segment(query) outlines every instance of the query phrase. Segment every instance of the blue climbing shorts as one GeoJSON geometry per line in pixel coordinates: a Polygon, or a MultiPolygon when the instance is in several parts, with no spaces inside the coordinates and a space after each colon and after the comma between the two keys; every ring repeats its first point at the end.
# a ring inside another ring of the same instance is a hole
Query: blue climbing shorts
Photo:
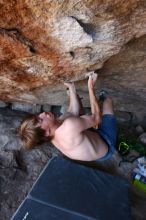
{"type": "Polygon", "coordinates": [[[102,139],[107,143],[108,147],[108,151],[106,155],[101,158],[100,158],[95,161],[104,161],[110,158],[113,154],[115,150],[115,148],[117,137],[117,124],[115,116],[111,114],[106,114],[102,116],[102,120],[101,123],[96,131],[97,131],[102,139]]]}

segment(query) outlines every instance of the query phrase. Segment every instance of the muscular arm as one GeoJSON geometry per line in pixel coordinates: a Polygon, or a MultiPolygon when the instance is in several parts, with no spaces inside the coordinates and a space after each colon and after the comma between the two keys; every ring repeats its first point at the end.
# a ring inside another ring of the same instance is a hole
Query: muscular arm
{"type": "Polygon", "coordinates": [[[72,133],[73,135],[78,134],[87,129],[95,126],[95,119],[94,115],[82,115],[84,116],[77,117],[73,116],[75,117],[70,117],[64,121],[64,129],[68,130],[67,131],[72,133]]]}
{"type": "Polygon", "coordinates": [[[64,120],[68,118],[68,117],[75,116],[83,115],[84,113],[82,103],[79,96],[78,95],[76,91],[76,89],[74,83],[64,83],[64,85],[68,87],[69,91],[68,93],[69,95],[70,101],[69,106],[67,112],[60,116],[59,118],[62,120],[64,120]]]}
{"type": "Polygon", "coordinates": [[[69,107],[67,112],[71,113],[76,116],[80,116],[79,115],[80,108],[79,101],[76,91],[74,83],[72,87],[71,85],[69,88],[69,92],[70,100],[69,107]]]}
{"type": "Polygon", "coordinates": [[[89,94],[91,109],[92,115],[94,116],[95,120],[95,127],[98,127],[98,125],[100,122],[100,111],[98,103],[96,97],[94,93],[94,85],[97,78],[97,74],[93,73],[93,74],[89,76],[88,85],[89,94]]]}

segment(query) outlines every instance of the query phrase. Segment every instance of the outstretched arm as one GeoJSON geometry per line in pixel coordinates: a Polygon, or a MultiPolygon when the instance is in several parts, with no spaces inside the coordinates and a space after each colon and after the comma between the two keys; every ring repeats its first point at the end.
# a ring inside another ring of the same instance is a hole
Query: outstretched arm
{"type": "Polygon", "coordinates": [[[69,117],[74,116],[79,116],[84,114],[82,103],[80,98],[76,91],[76,89],[74,83],[64,83],[64,84],[68,89],[67,93],[69,96],[70,100],[69,107],[66,113],[60,116],[60,119],[64,119],[63,120],[69,117]]]}
{"type": "MultiPolygon", "coordinates": [[[[97,128],[100,122],[100,111],[98,103],[94,93],[94,85],[97,79],[97,74],[93,73],[89,76],[88,85],[89,95],[91,107],[91,110],[92,114],[90,115],[85,115],[78,117],[70,117],[65,121],[64,125],[64,129],[67,129],[67,131],[73,131],[74,135],[75,133],[77,134],[89,128],[93,127],[97,128]]],[[[70,132],[71,134],[73,133],[71,132],[70,132]]]]}
{"type": "Polygon", "coordinates": [[[100,122],[100,110],[96,97],[94,93],[94,86],[97,79],[98,75],[93,72],[89,75],[88,84],[89,96],[90,100],[91,110],[93,117],[94,115],[95,121],[95,127],[97,128],[100,122]]]}
{"type": "Polygon", "coordinates": [[[77,93],[76,91],[75,84],[73,83],[64,83],[65,87],[66,85],[67,87],[69,90],[68,89],[68,93],[70,100],[69,107],[67,111],[67,113],[70,113],[75,116],[83,115],[84,113],[83,107],[81,99],[77,93]]]}
{"type": "Polygon", "coordinates": [[[64,83],[65,87],[66,85],[67,87],[69,90],[68,89],[68,93],[70,100],[69,107],[67,111],[68,112],[76,116],[79,116],[79,112],[80,108],[78,97],[76,91],[75,84],[73,83],[64,83]]]}

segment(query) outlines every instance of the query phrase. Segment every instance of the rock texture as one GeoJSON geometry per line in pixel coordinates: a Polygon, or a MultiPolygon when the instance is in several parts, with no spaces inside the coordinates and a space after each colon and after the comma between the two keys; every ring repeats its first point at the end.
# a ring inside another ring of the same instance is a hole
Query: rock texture
{"type": "Polygon", "coordinates": [[[114,56],[107,61],[102,69],[103,70],[99,70],[99,74],[101,74],[101,83],[105,89],[108,88],[111,93],[114,97],[116,105],[115,107],[120,110],[125,110],[131,112],[145,112],[146,106],[146,95],[145,97],[146,91],[146,36],[145,36],[138,39],[136,39],[127,44],[119,54],[114,56]]]}
{"type": "MultiPolygon", "coordinates": [[[[85,79],[88,72],[97,70],[103,68],[103,72],[101,69],[101,81],[104,86],[111,90],[115,98],[115,102],[122,104],[122,107],[117,104],[117,108],[126,110],[130,108],[130,111],[143,111],[146,106],[142,107],[142,104],[145,100],[144,94],[146,86],[146,76],[144,71],[146,63],[145,58],[145,37],[141,37],[146,34],[146,4],[145,0],[110,0],[106,1],[96,0],[85,0],[81,1],[77,0],[62,0],[58,1],[46,0],[43,1],[39,0],[35,1],[31,0],[0,0],[0,95],[0,99],[4,101],[11,102],[17,101],[40,104],[62,104],[65,100],[65,95],[62,84],[63,81],[77,81],[85,79]],[[132,42],[126,46],[124,50],[120,52],[121,48],[130,41],[132,42]],[[134,38],[140,38],[139,40],[131,41],[134,38]],[[112,56],[119,53],[119,56],[112,56]],[[127,98],[125,102],[125,94],[127,98]]],[[[81,93],[87,95],[87,88],[85,82],[81,82],[77,84],[81,93]]],[[[89,106],[89,101],[86,95],[84,102],[85,105],[89,106]]]]}
{"type": "MultiPolygon", "coordinates": [[[[9,220],[28,193],[36,179],[47,162],[51,157],[60,154],[57,150],[48,143],[38,146],[35,150],[28,151],[22,148],[22,144],[19,138],[17,133],[17,129],[24,117],[28,116],[28,113],[11,110],[9,105],[9,107],[1,108],[0,111],[0,199],[0,220],[9,220]]],[[[115,175],[119,175],[131,181],[131,173],[133,169],[136,165],[135,163],[121,163],[120,167],[119,164],[122,159],[116,151],[111,159],[98,164],[97,168],[111,173],[115,175]]],[[[129,140],[133,138],[139,138],[139,134],[137,134],[137,129],[132,124],[132,120],[130,124],[128,113],[122,114],[118,113],[117,116],[120,134],[121,135],[126,135],[129,140]]],[[[138,200],[134,200],[132,204],[132,208],[133,214],[135,220],[145,220],[146,213],[145,208],[146,195],[142,191],[142,195],[139,195],[138,200]]],[[[57,109],[52,108],[55,114],[56,110],[57,109]]],[[[146,130],[144,130],[143,135],[145,134],[146,130]]]]}
{"type": "Polygon", "coordinates": [[[23,148],[20,140],[17,133],[17,129],[23,119],[29,115],[23,112],[13,111],[7,108],[0,109],[0,199],[0,220],[9,220],[19,205],[25,197],[38,176],[46,163],[51,157],[57,154],[57,150],[54,149],[50,144],[46,143],[42,145],[31,151],[28,151],[23,148]]]}

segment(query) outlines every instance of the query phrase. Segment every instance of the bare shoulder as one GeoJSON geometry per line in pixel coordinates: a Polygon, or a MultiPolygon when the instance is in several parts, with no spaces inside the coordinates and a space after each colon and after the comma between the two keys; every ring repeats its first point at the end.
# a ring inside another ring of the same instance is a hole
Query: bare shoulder
{"type": "Polygon", "coordinates": [[[69,117],[66,119],[64,121],[62,125],[63,130],[64,129],[68,129],[66,130],[71,129],[76,126],[75,122],[80,119],[78,118],[80,117],[72,116],[70,117],[69,117]]]}
{"type": "Polygon", "coordinates": [[[64,120],[62,124],[57,130],[57,134],[68,133],[70,130],[70,128],[71,130],[74,125],[74,115],[73,117],[69,117],[64,120]]]}
{"type": "Polygon", "coordinates": [[[94,116],[90,115],[91,116],[87,115],[82,115],[84,116],[75,116],[69,117],[65,120],[64,121],[62,125],[61,125],[59,130],[61,131],[62,129],[63,133],[69,133],[73,135],[78,134],[89,128],[94,126],[95,124],[94,116]]]}
{"type": "MultiPolygon", "coordinates": [[[[63,145],[64,147],[65,143],[71,142],[70,141],[72,142],[77,135],[77,133],[73,131],[78,129],[75,129],[74,122],[74,117],[70,117],[66,119],[65,119],[61,126],[55,131],[55,142],[62,146],[63,145]]],[[[67,145],[68,147],[68,144],[67,145]]]]}

